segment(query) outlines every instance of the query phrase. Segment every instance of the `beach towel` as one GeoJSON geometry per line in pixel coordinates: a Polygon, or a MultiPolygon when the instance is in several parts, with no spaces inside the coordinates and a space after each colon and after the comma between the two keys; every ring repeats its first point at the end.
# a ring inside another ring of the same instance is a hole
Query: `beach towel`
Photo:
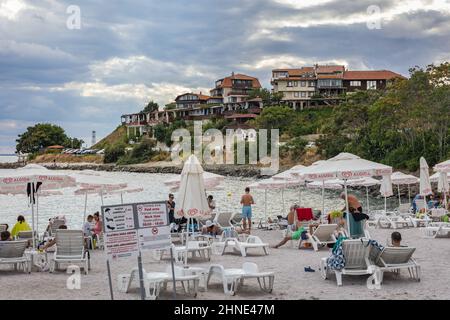
{"type": "Polygon", "coordinates": [[[298,221],[306,221],[313,220],[313,213],[312,208],[298,208],[296,209],[298,221]]]}
{"type": "Polygon", "coordinates": [[[342,248],[342,242],[348,238],[341,236],[340,235],[332,249],[332,254],[327,260],[327,266],[332,270],[342,270],[345,266],[345,259],[342,248]]]}

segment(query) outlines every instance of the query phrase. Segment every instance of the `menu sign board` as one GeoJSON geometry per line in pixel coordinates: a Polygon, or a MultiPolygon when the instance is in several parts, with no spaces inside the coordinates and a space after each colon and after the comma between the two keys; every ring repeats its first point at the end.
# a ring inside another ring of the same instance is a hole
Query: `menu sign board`
{"type": "Polygon", "coordinates": [[[105,237],[105,247],[108,258],[114,259],[133,256],[137,255],[141,250],[150,250],[166,248],[171,245],[170,231],[167,204],[164,202],[154,202],[127,204],[107,206],[102,206],[102,215],[105,237]]]}

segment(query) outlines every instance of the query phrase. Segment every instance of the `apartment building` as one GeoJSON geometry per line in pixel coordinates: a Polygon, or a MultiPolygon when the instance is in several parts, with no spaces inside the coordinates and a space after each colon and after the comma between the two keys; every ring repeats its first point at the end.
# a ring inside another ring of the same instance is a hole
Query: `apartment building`
{"type": "Polygon", "coordinates": [[[299,69],[276,69],[272,71],[272,87],[273,92],[279,92],[283,93],[282,101],[289,105],[295,109],[302,109],[306,107],[325,105],[336,105],[343,99],[346,93],[350,93],[359,90],[382,89],[386,88],[387,82],[396,78],[405,78],[399,74],[387,70],[375,71],[347,71],[343,65],[316,65],[312,67],[303,67],[299,69]]]}

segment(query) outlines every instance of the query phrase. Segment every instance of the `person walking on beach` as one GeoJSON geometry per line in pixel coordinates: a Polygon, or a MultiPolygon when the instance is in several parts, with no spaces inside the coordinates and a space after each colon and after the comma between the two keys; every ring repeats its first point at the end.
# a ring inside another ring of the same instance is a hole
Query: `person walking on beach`
{"type": "Polygon", "coordinates": [[[240,203],[242,204],[242,213],[243,229],[246,230],[246,218],[248,221],[248,229],[250,233],[251,227],[252,207],[250,207],[254,204],[255,204],[252,196],[250,193],[250,189],[251,188],[247,187],[245,189],[245,193],[246,194],[242,195],[240,203]]]}
{"type": "Polygon", "coordinates": [[[169,223],[174,223],[175,221],[174,213],[175,207],[174,195],[171,192],[169,195],[169,200],[167,202],[168,209],[169,211],[169,223]]]}

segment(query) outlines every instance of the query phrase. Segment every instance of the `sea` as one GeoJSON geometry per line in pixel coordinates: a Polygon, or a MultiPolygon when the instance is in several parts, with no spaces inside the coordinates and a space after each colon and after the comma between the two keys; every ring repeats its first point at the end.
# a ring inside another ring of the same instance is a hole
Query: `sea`
{"type": "Polygon", "coordinates": [[[13,163],[18,161],[18,157],[16,155],[12,154],[0,154],[0,163],[13,163]]]}
{"type": "MultiPolygon", "coordinates": [[[[274,218],[278,215],[286,216],[290,206],[296,204],[315,209],[322,210],[322,189],[311,189],[296,187],[285,189],[283,193],[279,190],[267,190],[267,202],[264,190],[250,190],[256,202],[253,208],[253,220],[257,222],[265,216],[265,208],[267,204],[267,216],[274,218]]],[[[75,188],[61,190],[64,194],[40,197],[38,203],[38,228],[40,232],[44,231],[51,217],[62,215],[66,217],[69,228],[81,228],[83,223],[85,195],[74,195],[75,188]]],[[[164,185],[164,181],[177,176],[173,174],[164,174],[117,172],[99,172],[102,177],[111,178],[118,182],[126,182],[129,188],[143,188],[143,192],[135,193],[122,194],[124,203],[131,203],[167,200],[170,189],[164,185]]],[[[241,211],[240,198],[246,187],[257,180],[253,178],[225,177],[219,189],[206,192],[213,195],[216,205],[216,212],[234,212],[239,215],[241,211]]],[[[24,215],[27,221],[31,224],[31,210],[26,195],[0,195],[0,224],[6,223],[12,227],[16,220],[18,215],[24,215]]],[[[344,207],[344,201],[339,198],[340,190],[325,190],[324,204],[326,212],[344,207]]],[[[100,195],[87,195],[87,214],[92,214],[100,210],[102,205],[100,195]]],[[[104,205],[121,204],[121,198],[120,193],[104,197],[104,205]]],[[[370,197],[370,209],[384,209],[384,199],[370,197]]],[[[354,190],[350,191],[360,198],[361,203],[366,203],[366,196],[365,192],[354,190]]],[[[392,209],[398,206],[398,200],[392,196],[388,201],[388,207],[392,209]]],[[[14,171],[9,169],[0,169],[0,178],[14,171]]],[[[64,174],[72,174],[76,171],[59,171],[64,174]]],[[[178,192],[173,192],[176,200],[178,192]]]]}

